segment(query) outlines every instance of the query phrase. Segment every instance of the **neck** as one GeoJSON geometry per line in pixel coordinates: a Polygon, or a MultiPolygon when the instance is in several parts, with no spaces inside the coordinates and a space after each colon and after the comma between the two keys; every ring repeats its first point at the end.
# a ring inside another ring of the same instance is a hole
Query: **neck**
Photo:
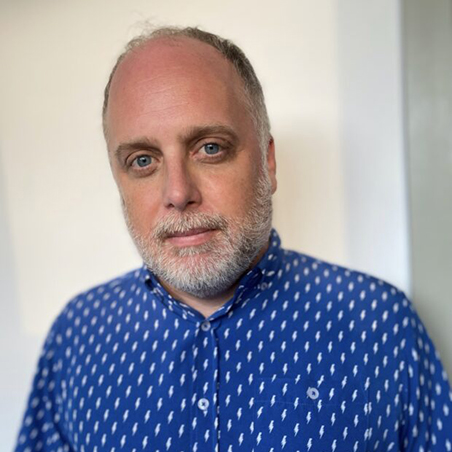
{"type": "Polygon", "coordinates": [[[191,307],[200,313],[206,318],[210,317],[215,312],[220,308],[229,300],[233,297],[235,290],[238,285],[238,280],[235,284],[225,291],[212,297],[206,298],[200,298],[172,287],[163,281],[159,281],[172,297],[191,307]]]}
{"type": "MultiPolygon", "coordinates": [[[[162,285],[172,297],[182,302],[191,307],[200,313],[206,318],[210,317],[215,312],[223,306],[226,302],[232,298],[242,275],[240,275],[236,282],[229,288],[225,291],[212,297],[205,298],[201,298],[177,289],[171,286],[164,281],[160,280],[162,285]]],[[[257,264],[268,249],[268,242],[261,250],[245,273],[255,266],[257,264]]]]}

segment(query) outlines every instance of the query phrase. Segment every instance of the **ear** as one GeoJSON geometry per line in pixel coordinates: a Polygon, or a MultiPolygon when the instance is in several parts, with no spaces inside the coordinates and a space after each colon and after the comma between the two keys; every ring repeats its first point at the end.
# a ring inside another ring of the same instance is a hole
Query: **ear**
{"type": "Polygon", "coordinates": [[[271,136],[268,144],[267,155],[267,164],[268,172],[272,187],[272,194],[276,192],[277,187],[276,170],[275,145],[273,137],[271,136]]]}

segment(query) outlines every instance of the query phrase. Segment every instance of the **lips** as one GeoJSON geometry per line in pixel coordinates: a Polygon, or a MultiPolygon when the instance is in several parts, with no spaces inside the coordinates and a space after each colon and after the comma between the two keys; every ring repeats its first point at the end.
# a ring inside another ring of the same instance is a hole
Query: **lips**
{"type": "Polygon", "coordinates": [[[199,246],[204,244],[210,241],[214,236],[217,231],[216,229],[206,228],[194,228],[184,231],[178,232],[174,232],[167,234],[166,239],[167,243],[169,243],[173,246],[180,247],[190,247],[199,246]]]}
{"type": "Polygon", "coordinates": [[[167,238],[183,237],[187,237],[202,234],[207,232],[212,231],[212,229],[204,228],[194,228],[196,229],[191,229],[187,231],[170,233],[167,236],[167,238]]]}

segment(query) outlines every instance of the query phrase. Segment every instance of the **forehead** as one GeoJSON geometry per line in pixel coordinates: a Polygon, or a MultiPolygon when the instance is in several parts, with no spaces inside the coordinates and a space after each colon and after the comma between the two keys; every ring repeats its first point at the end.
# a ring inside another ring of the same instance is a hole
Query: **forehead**
{"type": "Polygon", "coordinates": [[[136,76],[157,74],[167,70],[172,70],[182,67],[186,70],[191,72],[203,66],[213,68],[218,67],[218,73],[222,73],[227,72],[226,76],[231,76],[235,70],[231,63],[216,49],[208,44],[193,38],[185,37],[161,37],[156,38],[137,46],[135,49],[131,50],[119,65],[114,78],[114,83],[119,83],[124,75],[131,76],[130,71],[134,71],[136,76]]]}
{"type": "MultiPolygon", "coordinates": [[[[171,117],[175,127],[180,115],[186,121],[191,118],[195,122],[206,116],[227,115],[231,117],[244,115],[246,108],[243,83],[234,66],[218,51],[208,44],[189,38],[170,39],[166,38],[158,38],[142,45],[128,54],[118,67],[111,83],[108,109],[106,113],[107,128],[115,134],[124,132],[126,126],[131,134],[130,128],[134,124],[140,124],[155,118],[171,117]]],[[[214,122],[221,118],[211,118],[214,122]]]]}

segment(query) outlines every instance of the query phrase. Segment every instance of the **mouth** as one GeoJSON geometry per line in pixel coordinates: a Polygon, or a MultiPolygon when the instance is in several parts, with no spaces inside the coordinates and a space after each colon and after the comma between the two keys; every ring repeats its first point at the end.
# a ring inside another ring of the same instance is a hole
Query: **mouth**
{"type": "Polygon", "coordinates": [[[180,232],[176,232],[168,234],[168,238],[179,237],[187,237],[195,235],[202,234],[206,232],[211,231],[211,229],[205,228],[194,228],[196,229],[191,229],[186,231],[180,232]]]}
{"type": "Polygon", "coordinates": [[[200,245],[206,242],[212,238],[216,231],[215,229],[201,228],[196,228],[181,232],[176,232],[168,234],[166,238],[172,245],[179,246],[195,246],[200,245]]]}

